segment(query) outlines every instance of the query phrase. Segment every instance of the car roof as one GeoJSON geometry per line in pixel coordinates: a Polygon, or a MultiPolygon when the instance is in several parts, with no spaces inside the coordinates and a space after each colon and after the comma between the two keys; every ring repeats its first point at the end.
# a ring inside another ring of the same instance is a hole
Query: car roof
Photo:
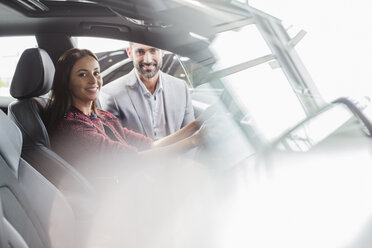
{"type": "Polygon", "coordinates": [[[241,22],[252,22],[252,19],[247,12],[223,1],[206,1],[202,2],[190,1],[150,0],[128,0],[118,1],[112,0],[102,1],[98,0],[90,1],[22,0],[11,1],[7,0],[0,3],[0,36],[21,35],[31,35],[35,34],[38,38],[46,35],[87,36],[95,36],[119,39],[147,44],[187,56],[198,62],[212,63],[207,60],[213,57],[208,50],[208,39],[212,39],[216,33],[234,27],[234,23],[241,26],[241,22]],[[218,15],[218,10],[211,11],[207,6],[212,4],[221,8],[221,15],[218,15]]]}

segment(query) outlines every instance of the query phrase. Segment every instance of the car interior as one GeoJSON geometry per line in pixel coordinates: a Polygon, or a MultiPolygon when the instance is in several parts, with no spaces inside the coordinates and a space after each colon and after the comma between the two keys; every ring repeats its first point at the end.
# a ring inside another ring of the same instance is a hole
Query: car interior
{"type": "MultiPolygon", "coordinates": [[[[90,247],[86,243],[92,227],[92,222],[100,206],[97,200],[99,192],[85,177],[52,150],[48,133],[41,117],[52,85],[55,67],[59,57],[67,50],[78,46],[75,37],[98,37],[141,43],[169,51],[164,58],[163,71],[181,77],[186,81],[192,94],[195,117],[209,106],[214,106],[220,113],[229,114],[223,123],[224,137],[231,137],[223,140],[213,139],[192,154],[195,161],[202,163],[206,160],[213,165],[213,169],[207,168],[220,178],[222,174],[235,166],[245,172],[239,165],[249,160],[249,165],[258,152],[268,147],[268,142],[255,126],[247,108],[242,108],[244,99],[240,99],[224,88],[220,79],[232,77],[248,68],[259,65],[274,73],[280,68],[284,70],[283,78],[289,82],[288,87],[305,110],[303,114],[307,119],[291,129],[286,130],[284,138],[277,140],[275,144],[291,151],[291,145],[301,152],[309,149],[319,142],[309,142],[313,137],[297,135],[308,132],[308,127],[317,122],[317,111],[329,112],[338,108],[329,107],[321,108],[324,104],[316,88],[306,82],[311,81],[296,54],[289,47],[294,41],[284,35],[284,27],[268,22],[279,23],[276,18],[256,10],[249,12],[245,6],[248,1],[202,0],[206,7],[201,9],[197,1],[148,0],[89,0],[2,0],[0,4],[0,38],[7,37],[33,36],[36,41],[36,47],[27,47],[19,57],[10,84],[9,95],[0,97],[0,247],[40,248],[45,247],[90,247]],[[271,39],[262,41],[272,53],[250,60],[246,60],[214,70],[210,69],[216,64],[217,59],[210,46],[211,41],[221,32],[237,33],[241,27],[255,22],[262,26],[260,31],[271,39]],[[188,76],[184,65],[194,73],[188,76]],[[257,12],[265,17],[265,21],[259,18],[257,12]],[[181,63],[182,58],[188,58],[187,62],[181,63]],[[184,21],[183,16],[190,17],[184,21]]],[[[97,53],[103,73],[104,85],[129,72],[133,67],[125,51],[105,47],[105,52],[97,53]]],[[[352,124],[367,127],[367,134],[372,134],[372,127],[362,114],[349,101],[340,99],[337,105],[346,105],[349,111],[343,124],[354,114],[358,117],[352,124]]],[[[230,196],[227,189],[221,186],[212,190],[230,196]]],[[[224,181],[232,182],[233,187],[239,187],[232,176],[224,181]]],[[[252,165],[247,169],[255,172],[263,170],[252,165]]],[[[145,227],[135,234],[141,234],[152,227],[145,227]]],[[[225,215],[222,208],[216,211],[218,215],[225,215]]],[[[212,226],[215,222],[206,218],[206,222],[212,226]]],[[[178,196],[178,189],[168,189],[178,196]]],[[[142,176],[152,182],[151,177],[146,174],[142,176]]],[[[199,213],[198,206],[193,205],[194,210],[199,213]]],[[[320,123],[331,123],[327,118],[320,123]]],[[[335,122],[334,129],[342,126],[335,122]]],[[[167,201],[166,197],[155,202],[167,201]]],[[[128,233],[134,234],[129,226],[128,233]]],[[[275,113],[275,120],[281,120],[275,113]]],[[[249,177],[243,173],[240,178],[249,177]]],[[[140,194],[132,197],[141,198],[140,194]]],[[[214,247],[206,245],[197,247],[214,247]]],[[[210,200],[205,193],[206,201],[210,200]]]]}
{"type": "MultiPolygon", "coordinates": [[[[49,138],[41,117],[53,79],[55,63],[63,52],[75,46],[72,36],[95,36],[140,42],[190,56],[204,64],[212,61],[203,61],[211,55],[205,50],[206,57],[201,52],[193,53],[192,50],[199,51],[206,44],[197,39],[192,40],[176,26],[164,29],[167,16],[176,16],[178,11],[183,11],[177,8],[159,9],[158,3],[128,1],[128,8],[113,9],[104,5],[83,1],[47,1],[7,0],[0,3],[0,36],[7,37],[25,35],[34,35],[37,41],[37,47],[26,49],[19,59],[11,84],[10,92],[11,96],[1,103],[0,124],[1,139],[0,146],[1,157],[0,196],[2,209],[0,226],[2,247],[83,247],[84,238],[89,231],[90,222],[97,206],[95,202],[96,192],[87,180],[69,164],[51,150],[49,138]],[[136,20],[145,20],[146,26],[138,25],[136,20]]],[[[172,64],[173,55],[165,61],[172,64]]],[[[115,6],[115,1],[111,1],[110,5],[115,6]]],[[[187,11],[194,12],[191,7],[187,11]]]]}

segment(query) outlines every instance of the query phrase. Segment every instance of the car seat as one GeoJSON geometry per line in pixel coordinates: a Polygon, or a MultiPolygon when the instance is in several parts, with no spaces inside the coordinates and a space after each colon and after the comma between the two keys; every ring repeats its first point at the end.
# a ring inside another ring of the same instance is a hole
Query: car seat
{"type": "Polygon", "coordinates": [[[10,92],[13,97],[17,99],[8,106],[8,116],[20,128],[23,138],[22,157],[65,195],[78,218],[88,218],[93,215],[95,208],[96,194],[93,188],[87,180],[73,167],[51,150],[50,140],[45,126],[42,120],[41,115],[47,102],[47,98],[41,97],[51,89],[54,73],[54,66],[48,54],[43,49],[37,48],[30,48],[23,52],[17,65],[11,85],[10,92]]]}
{"type": "Polygon", "coordinates": [[[76,234],[76,228],[75,215],[71,207],[65,197],[47,180],[26,162],[20,157],[22,146],[22,136],[20,131],[14,123],[0,109],[0,189],[1,209],[2,209],[0,222],[2,243],[6,243],[6,247],[32,248],[55,247],[77,247],[75,242],[76,234]]]}

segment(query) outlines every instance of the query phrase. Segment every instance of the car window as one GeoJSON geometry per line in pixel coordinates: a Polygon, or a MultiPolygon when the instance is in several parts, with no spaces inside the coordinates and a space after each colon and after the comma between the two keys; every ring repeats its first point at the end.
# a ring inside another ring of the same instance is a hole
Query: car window
{"type": "Polygon", "coordinates": [[[76,47],[82,49],[88,49],[95,53],[99,53],[104,52],[117,50],[122,49],[129,46],[129,42],[121,40],[107,38],[93,37],[73,37],[74,42],[76,47]]]}
{"type": "Polygon", "coordinates": [[[34,36],[20,36],[18,37],[0,37],[0,96],[4,96],[6,97],[10,96],[9,88],[16,68],[17,63],[20,57],[24,50],[30,48],[37,47],[37,43],[34,36]]]}

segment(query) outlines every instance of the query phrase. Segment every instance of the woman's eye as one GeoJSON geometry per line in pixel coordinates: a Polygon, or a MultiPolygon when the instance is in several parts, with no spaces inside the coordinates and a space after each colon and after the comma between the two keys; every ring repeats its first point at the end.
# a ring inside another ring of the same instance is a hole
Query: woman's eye
{"type": "Polygon", "coordinates": [[[96,76],[100,75],[100,72],[96,71],[98,72],[94,72],[95,77],[96,76]]]}
{"type": "Polygon", "coordinates": [[[86,75],[86,73],[81,73],[77,75],[80,77],[85,77],[86,75]]]}

